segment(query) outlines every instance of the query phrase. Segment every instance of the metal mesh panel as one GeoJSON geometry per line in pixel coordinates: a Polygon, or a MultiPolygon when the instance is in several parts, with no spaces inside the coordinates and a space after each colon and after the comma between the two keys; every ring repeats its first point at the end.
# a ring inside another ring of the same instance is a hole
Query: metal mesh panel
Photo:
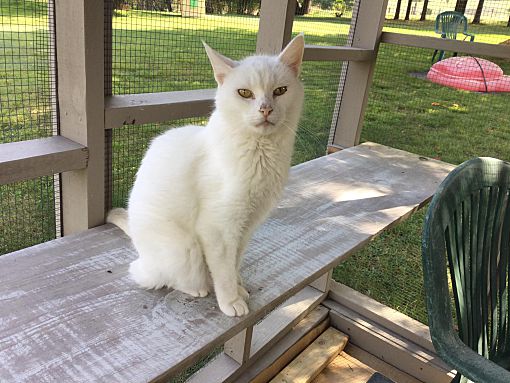
{"type": "MultiPolygon", "coordinates": [[[[53,65],[54,49],[54,33],[53,6],[47,0],[31,1],[20,1],[0,0],[0,144],[57,135],[56,106],[56,90],[55,69],[53,65]]],[[[59,232],[59,208],[55,206],[55,197],[53,193],[59,190],[58,176],[40,178],[35,180],[0,186],[0,254],[18,249],[54,238],[59,232]]]]}
{"type": "MultiPolygon", "coordinates": [[[[488,81],[490,73],[486,70],[483,74],[475,60],[471,69],[461,65],[448,72],[452,79],[443,85],[431,81],[426,77],[431,69],[434,50],[383,44],[380,47],[360,141],[371,141],[456,164],[475,156],[488,156],[510,160],[510,127],[508,116],[510,93],[500,92],[485,92],[483,77],[488,81]],[[482,82],[482,91],[470,91],[453,87],[469,84],[475,79],[482,82]],[[474,72],[469,79],[464,77],[469,71],[474,72]]],[[[334,278],[362,292],[423,322],[427,322],[424,298],[421,265],[421,233],[424,213],[414,215],[412,219],[383,235],[336,270],[334,278]]],[[[482,13],[482,25],[471,25],[473,15],[468,13],[468,32],[475,33],[475,41],[497,44],[510,39],[510,30],[502,20],[508,18],[509,10],[503,7],[497,15],[494,7],[494,18],[489,17],[490,13],[482,13]]],[[[413,34],[434,35],[433,22],[441,4],[442,10],[455,8],[455,1],[430,2],[433,11],[424,23],[415,19],[420,15],[411,13],[411,21],[387,19],[385,30],[413,34]]],[[[476,56],[479,61],[486,59],[498,65],[506,74],[510,74],[510,61],[488,57],[476,56]]],[[[503,3],[486,1],[487,10],[503,3]]],[[[442,65],[453,56],[453,52],[446,52],[442,65]]],[[[408,2],[403,0],[401,18],[405,18],[405,7],[408,2]]],[[[413,1],[411,5],[419,10],[423,3],[413,1]]],[[[477,1],[469,1],[466,7],[477,7],[477,1]]],[[[394,2],[390,2],[387,17],[391,16],[391,7],[394,2]]],[[[466,56],[459,53],[458,58],[466,56]]]]}
{"type": "MultiPolygon", "coordinates": [[[[327,147],[329,130],[331,124],[343,62],[303,62],[301,77],[305,91],[305,103],[297,134],[293,164],[300,163],[324,155],[327,147]]],[[[323,2],[322,9],[319,2],[311,2],[308,14],[295,16],[293,26],[293,34],[304,32],[306,44],[329,46],[342,46],[346,44],[349,32],[352,12],[351,7],[344,7],[337,9],[333,9],[333,2],[323,2]]]]}
{"type": "Polygon", "coordinates": [[[241,7],[242,1],[218,1],[197,1],[198,8],[189,7],[188,13],[196,10],[198,17],[182,17],[186,12],[185,1],[172,3],[172,12],[168,11],[168,2],[152,2],[132,1],[122,2],[113,13],[112,59],[113,73],[113,94],[124,94],[212,88],[216,86],[209,63],[202,44],[202,40],[225,55],[237,59],[255,52],[258,17],[247,14],[251,9],[241,7]],[[237,12],[238,4],[240,14],[222,13],[229,12],[237,12]]]}
{"type": "Polygon", "coordinates": [[[58,228],[56,227],[55,202],[55,185],[53,176],[49,176],[31,180],[0,186],[0,255],[49,240],[54,239],[58,228]]]}

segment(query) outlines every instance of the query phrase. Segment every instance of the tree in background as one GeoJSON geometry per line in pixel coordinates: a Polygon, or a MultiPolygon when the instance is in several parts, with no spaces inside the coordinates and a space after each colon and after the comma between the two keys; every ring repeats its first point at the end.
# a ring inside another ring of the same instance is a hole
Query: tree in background
{"type": "Polygon", "coordinates": [[[303,15],[308,14],[310,10],[311,0],[296,0],[296,9],[295,14],[298,15],[303,15]]]}
{"type": "Polygon", "coordinates": [[[351,9],[353,2],[352,0],[313,0],[313,5],[318,6],[324,10],[334,10],[336,17],[341,17],[347,9],[351,9]]]}
{"type": "Polygon", "coordinates": [[[394,16],[394,20],[398,20],[399,18],[400,13],[401,3],[402,0],[398,0],[396,6],[395,14],[394,16]]]}
{"type": "Polygon", "coordinates": [[[406,21],[410,20],[410,14],[411,10],[412,0],[408,0],[408,2],[406,12],[405,19],[406,21]]]}
{"type": "Polygon", "coordinates": [[[481,15],[483,10],[484,2],[486,0],[479,0],[478,4],[473,21],[471,22],[474,24],[479,24],[480,22],[481,15]]]}
{"type": "Polygon", "coordinates": [[[456,3],[455,7],[455,11],[464,14],[466,10],[468,0],[457,0],[456,3]]]}
{"type": "Polygon", "coordinates": [[[428,6],[429,0],[424,0],[424,2],[420,18],[420,21],[425,21],[426,19],[427,10],[428,6]]]}

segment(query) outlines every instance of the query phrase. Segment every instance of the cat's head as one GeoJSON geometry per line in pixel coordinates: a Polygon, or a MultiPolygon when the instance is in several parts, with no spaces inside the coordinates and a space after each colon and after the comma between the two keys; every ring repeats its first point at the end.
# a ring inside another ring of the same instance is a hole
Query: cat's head
{"type": "Polygon", "coordinates": [[[218,86],[216,97],[216,108],[219,113],[238,127],[257,134],[269,134],[286,129],[295,130],[300,116],[304,95],[303,88],[298,78],[300,71],[304,49],[304,39],[302,33],[292,40],[278,56],[251,56],[239,61],[232,60],[220,54],[204,43],[205,48],[211,63],[218,86]]]}

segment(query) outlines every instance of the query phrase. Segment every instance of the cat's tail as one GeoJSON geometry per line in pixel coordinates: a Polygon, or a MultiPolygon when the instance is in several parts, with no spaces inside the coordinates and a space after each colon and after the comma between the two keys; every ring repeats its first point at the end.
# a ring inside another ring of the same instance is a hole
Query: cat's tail
{"type": "Polygon", "coordinates": [[[128,235],[130,235],[129,231],[128,222],[128,213],[126,209],[122,208],[113,208],[108,214],[106,220],[109,223],[115,224],[117,226],[121,229],[128,235]]]}

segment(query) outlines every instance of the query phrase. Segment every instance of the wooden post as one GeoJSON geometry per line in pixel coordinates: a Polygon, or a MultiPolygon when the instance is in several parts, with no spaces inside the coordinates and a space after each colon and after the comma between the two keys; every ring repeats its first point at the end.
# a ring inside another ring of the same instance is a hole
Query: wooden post
{"type": "MultiPolygon", "coordinates": [[[[104,96],[107,97],[112,95],[112,63],[113,59],[112,48],[113,38],[112,34],[113,18],[113,0],[104,0],[104,18],[105,16],[104,25],[104,96]]],[[[105,132],[105,208],[105,215],[113,206],[113,165],[112,161],[113,151],[113,131],[110,129],[106,129],[105,132]]]]}
{"type": "Polygon", "coordinates": [[[241,365],[247,362],[250,357],[252,337],[253,335],[253,326],[249,326],[240,332],[224,344],[224,353],[232,358],[241,365]]]}
{"type": "Polygon", "coordinates": [[[333,117],[329,152],[336,148],[344,148],[353,146],[359,143],[366,105],[374,71],[379,43],[385,16],[385,12],[388,0],[357,0],[354,6],[353,17],[351,24],[351,47],[374,49],[375,53],[373,60],[361,62],[350,62],[346,64],[344,72],[346,76],[342,76],[338,92],[338,98],[340,102],[337,113],[333,117]]]}
{"type": "Polygon", "coordinates": [[[60,134],[87,147],[89,152],[88,168],[62,174],[62,199],[63,229],[64,235],[85,230],[104,223],[104,97],[104,7],[103,0],[56,0],[56,23],[58,86],[58,97],[60,116],[60,134]]]}
{"type": "Polygon", "coordinates": [[[332,269],[325,273],[310,284],[310,286],[315,288],[322,292],[329,292],[332,278],[332,274],[333,270],[332,269]]]}
{"type": "Polygon", "coordinates": [[[278,54],[288,43],[291,39],[292,28],[296,4],[296,0],[262,0],[260,11],[259,30],[257,36],[257,46],[256,50],[258,54],[278,54]]]}

